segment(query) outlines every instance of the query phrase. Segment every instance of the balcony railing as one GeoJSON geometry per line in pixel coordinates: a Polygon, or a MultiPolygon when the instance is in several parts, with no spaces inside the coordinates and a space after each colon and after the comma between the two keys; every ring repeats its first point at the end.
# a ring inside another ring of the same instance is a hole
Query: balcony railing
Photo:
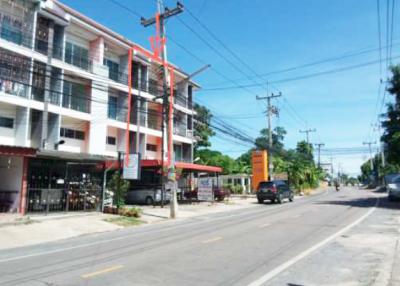
{"type": "Polygon", "coordinates": [[[11,26],[10,24],[8,25],[5,24],[0,22],[0,38],[9,41],[18,45],[24,46],[30,48],[32,43],[32,35],[26,32],[21,28],[16,28],[11,26]]]}
{"type": "Polygon", "coordinates": [[[90,104],[89,99],[78,96],[65,94],[63,96],[63,102],[62,106],[65,108],[67,108],[78,111],[86,113],[90,113],[90,104]]]}
{"type": "Polygon", "coordinates": [[[156,115],[148,113],[147,123],[147,127],[156,130],[161,130],[162,120],[160,115],[156,115]]]}
{"type": "Polygon", "coordinates": [[[178,124],[174,124],[173,132],[176,136],[177,135],[185,137],[187,136],[187,129],[185,125],[178,124]]]}
{"type": "Polygon", "coordinates": [[[0,92],[5,92],[5,93],[13,95],[22,97],[27,98],[28,96],[29,85],[24,83],[9,79],[5,78],[0,78],[0,92]]]}

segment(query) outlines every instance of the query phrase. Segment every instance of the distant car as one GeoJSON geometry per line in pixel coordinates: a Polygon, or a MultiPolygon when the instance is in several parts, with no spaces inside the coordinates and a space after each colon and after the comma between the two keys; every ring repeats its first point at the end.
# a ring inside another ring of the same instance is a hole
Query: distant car
{"type": "Polygon", "coordinates": [[[282,203],[284,199],[288,199],[291,203],[292,202],[294,198],[294,194],[293,192],[288,185],[288,184],[283,181],[277,180],[272,180],[274,181],[270,181],[260,182],[258,187],[257,190],[257,197],[258,203],[262,204],[265,200],[269,200],[273,203],[275,202],[282,203]]]}
{"type": "Polygon", "coordinates": [[[386,183],[386,188],[388,195],[388,200],[391,201],[395,200],[396,199],[400,199],[400,177],[398,177],[389,182],[386,183]]]}

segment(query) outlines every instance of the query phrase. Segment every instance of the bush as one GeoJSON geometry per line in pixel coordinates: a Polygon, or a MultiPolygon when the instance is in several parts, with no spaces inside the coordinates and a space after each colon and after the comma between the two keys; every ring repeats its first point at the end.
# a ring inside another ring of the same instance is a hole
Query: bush
{"type": "Polygon", "coordinates": [[[241,185],[236,185],[234,188],[234,193],[237,194],[242,194],[244,190],[243,186],[241,185]]]}
{"type": "Polygon", "coordinates": [[[128,208],[126,207],[124,207],[119,210],[119,215],[129,217],[133,217],[138,218],[140,217],[142,213],[142,209],[136,207],[132,207],[128,208]]]}

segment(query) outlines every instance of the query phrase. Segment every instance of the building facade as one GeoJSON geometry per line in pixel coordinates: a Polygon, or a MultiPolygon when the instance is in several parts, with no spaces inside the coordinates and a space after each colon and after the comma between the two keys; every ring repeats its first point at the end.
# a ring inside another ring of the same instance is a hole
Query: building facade
{"type": "MultiPolygon", "coordinates": [[[[98,209],[101,198],[103,162],[117,158],[119,151],[125,152],[128,104],[128,67],[132,68],[132,85],[131,118],[129,129],[130,153],[139,152],[146,165],[157,166],[162,159],[162,100],[156,98],[162,94],[161,67],[140,53],[135,53],[132,64],[128,64],[128,51],[135,44],[56,0],[0,0],[0,178],[7,178],[7,183],[0,182],[0,211],[32,212],[37,211],[98,209]]],[[[193,163],[193,132],[193,93],[200,87],[187,79],[188,75],[175,68],[176,83],[173,124],[174,160],[178,162],[193,163]]]]}

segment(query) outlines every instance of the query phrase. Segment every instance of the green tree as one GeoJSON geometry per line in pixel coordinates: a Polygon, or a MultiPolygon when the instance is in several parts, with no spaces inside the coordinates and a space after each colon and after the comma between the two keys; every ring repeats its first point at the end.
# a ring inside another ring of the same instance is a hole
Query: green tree
{"type": "Polygon", "coordinates": [[[125,197],[128,190],[129,190],[130,182],[127,180],[122,179],[122,177],[119,171],[115,171],[107,185],[107,189],[112,192],[114,193],[113,198],[113,204],[118,208],[122,207],[125,203],[125,197]]]}
{"type": "Polygon", "coordinates": [[[387,105],[387,112],[384,121],[381,123],[384,129],[384,133],[381,139],[384,142],[386,151],[387,159],[388,163],[391,163],[396,165],[400,164],[400,67],[399,65],[391,67],[392,77],[389,81],[389,86],[387,90],[391,94],[395,97],[395,102],[387,105]]]}
{"type": "MultiPolygon", "coordinates": [[[[286,130],[282,127],[277,126],[279,127],[274,128],[272,132],[272,150],[273,154],[280,154],[283,152],[284,146],[283,142],[286,134],[287,134],[286,130]]],[[[269,144],[269,132],[267,128],[265,128],[260,131],[260,136],[256,138],[255,143],[255,147],[260,150],[268,150],[269,144]]]]}
{"type": "Polygon", "coordinates": [[[200,148],[206,148],[211,146],[210,137],[214,136],[216,134],[215,133],[211,127],[212,114],[210,110],[203,106],[198,104],[194,104],[194,109],[197,113],[197,118],[195,122],[194,132],[194,136],[197,138],[197,142],[195,147],[195,151],[196,151],[200,148]]]}

